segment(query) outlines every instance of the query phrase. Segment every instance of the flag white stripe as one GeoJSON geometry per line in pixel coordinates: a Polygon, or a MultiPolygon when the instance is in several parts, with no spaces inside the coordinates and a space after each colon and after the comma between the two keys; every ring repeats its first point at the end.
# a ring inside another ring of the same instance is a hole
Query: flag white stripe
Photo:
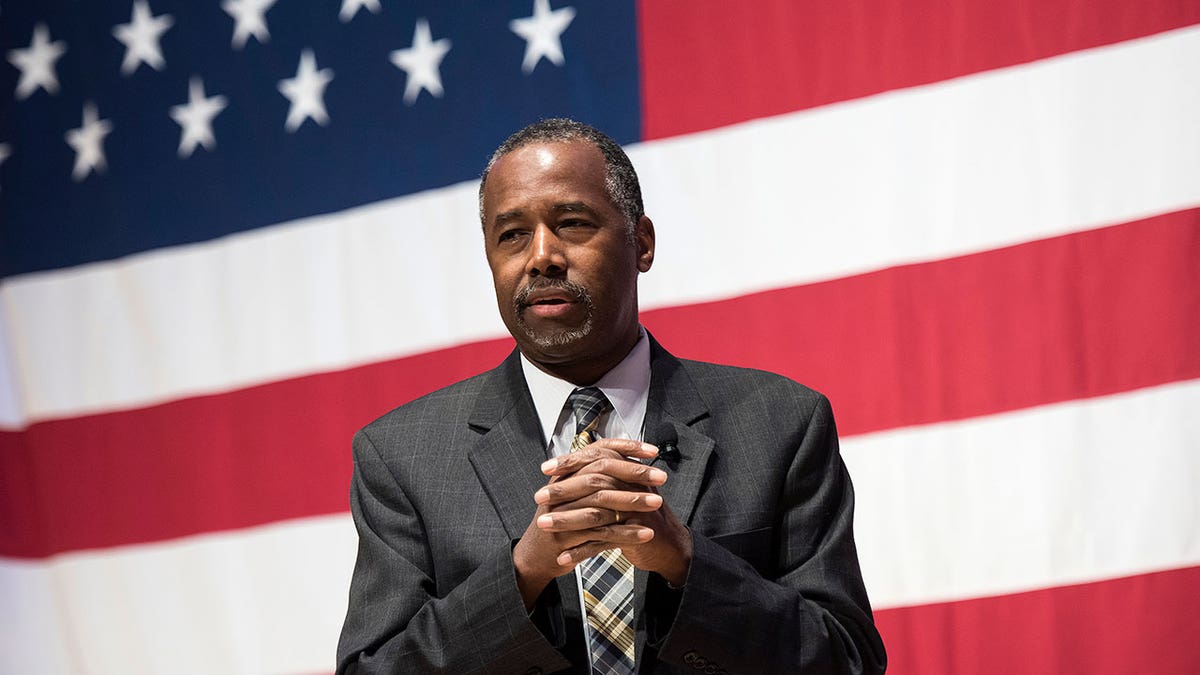
{"type": "MultiPolygon", "coordinates": [[[[1200,472],[1200,384],[1198,380],[982,418],[854,437],[842,447],[858,493],[856,535],[864,576],[875,608],[994,595],[1200,564],[1200,502],[1193,487],[1200,472]]],[[[140,546],[68,554],[38,562],[0,561],[0,673],[292,673],[330,671],[355,551],[355,534],[347,514],[140,546]]]]}
{"type": "Polygon", "coordinates": [[[1023,591],[1200,564],[1200,500],[1195,493],[1200,467],[1200,379],[1108,396],[949,423],[909,428],[850,438],[843,443],[843,454],[858,495],[855,529],[864,576],[874,607],[899,606],[1023,591]]]}
{"type": "Polygon", "coordinates": [[[207,535],[177,541],[63,555],[45,562],[0,560],[0,672],[53,674],[241,674],[333,672],[337,637],[346,610],[350,575],[356,551],[356,535],[348,514],[281,523],[238,532],[207,535]]]}
{"type": "MultiPolygon", "coordinates": [[[[642,279],[643,308],[676,305],[819,280],[901,263],[952,256],[1200,205],[1200,89],[1190,79],[1200,58],[1200,26],[1129,42],[926,86],[631,148],[660,238],[656,268],[642,279]]],[[[465,184],[200,244],[161,250],[115,261],[9,279],[0,290],[19,391],[0,396],[0,426],[17,428],[36,420],[126,408],[391,358],[505,333],[497,318],[476,223],[476,185],[465,184]]]]}

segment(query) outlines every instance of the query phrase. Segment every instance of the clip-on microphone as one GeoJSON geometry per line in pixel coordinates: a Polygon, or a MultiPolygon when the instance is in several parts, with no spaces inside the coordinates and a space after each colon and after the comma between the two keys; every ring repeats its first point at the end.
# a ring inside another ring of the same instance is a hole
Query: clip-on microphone
{"type": "Polygon", "coordinates": [[[658,454],[651,462],[661,459],[668,461],[674,461],[681,458],[681,454],[678,448],[678,436],[674,427],[670,424],[666,422],[660,422],[650,437],[655,439],[655,444],[659,449],[658,454]]]}

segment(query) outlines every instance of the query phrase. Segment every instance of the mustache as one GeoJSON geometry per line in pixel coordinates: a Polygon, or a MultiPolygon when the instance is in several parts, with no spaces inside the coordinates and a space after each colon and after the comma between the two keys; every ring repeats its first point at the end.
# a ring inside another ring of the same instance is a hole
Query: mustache
{"type": "Polygon", "coordinates": [[[590,294],[584,286],[564,279],[555,279],[539,277],[522,288],[514,297],[514,305],[518,314],[530,305],[529,298],[534,292],[550,288],[561,290],[572,296],[573,300],[580,302],[590,307],[591,303],[590,294]]]}

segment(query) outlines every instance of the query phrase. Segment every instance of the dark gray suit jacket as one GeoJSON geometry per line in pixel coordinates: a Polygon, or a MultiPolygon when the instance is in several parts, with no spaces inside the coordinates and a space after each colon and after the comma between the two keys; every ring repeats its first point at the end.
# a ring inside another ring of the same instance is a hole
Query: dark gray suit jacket
{"type": "MultiPolygon", "coordinates": [[[[693,534],[694,552],[687,582],[682,591],[671,590],[659,576],[637,570],[639,673],[773,673],[881,672],[886,659],[862,583],[852,533],[853,492],[838,451],[832,411],[824,396],[785,378],[764,372],[678,360],[652,341],[652,372],[645,428],[654,431],[662,421],[676,428],[680,459],[654,462],[670,474],[660,493],[693,534]]],[[[522,536],[536,509],[531,495],[547,481],[540,471],[546,446],[515,350],[499,367],[402,406],[365,427],[355,437],[351,507],[360,540],[346,618],[337,653],[338,673],[517,673],[586,672],[587,658],[575,582],[570,574],[551,584],[528,614],[518,593],[511,557],[512,544],[522,536]]]]}

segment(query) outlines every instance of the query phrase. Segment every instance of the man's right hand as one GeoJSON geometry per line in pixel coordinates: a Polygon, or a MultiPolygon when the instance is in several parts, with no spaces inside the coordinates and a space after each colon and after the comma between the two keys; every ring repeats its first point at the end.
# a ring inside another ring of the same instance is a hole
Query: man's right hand
{"type": "MultiPolygon", "coordinates": [[[[607,438],[599,440],[572,454],[570,462],[580,468],[566,475],[553,475],[548,484],[534,494],[538,506],[533,519],[512,552],[517,581],[526,608],[530,609],[541,592],[554,578],[571,572],[582,558],[565,554],[567,550],[592,550],[591,556],[605,549],[647,543],[655,534],[649,527],[618,522],[627,513],[657,511],[664,502],[652,489],[666,482],[667,473],[632,460],[654,458],[658,451],[653,445],[631,440],[607,438]]],[[[543,465],[543,473],[555,473],[556,458],[543,465]]]]}

